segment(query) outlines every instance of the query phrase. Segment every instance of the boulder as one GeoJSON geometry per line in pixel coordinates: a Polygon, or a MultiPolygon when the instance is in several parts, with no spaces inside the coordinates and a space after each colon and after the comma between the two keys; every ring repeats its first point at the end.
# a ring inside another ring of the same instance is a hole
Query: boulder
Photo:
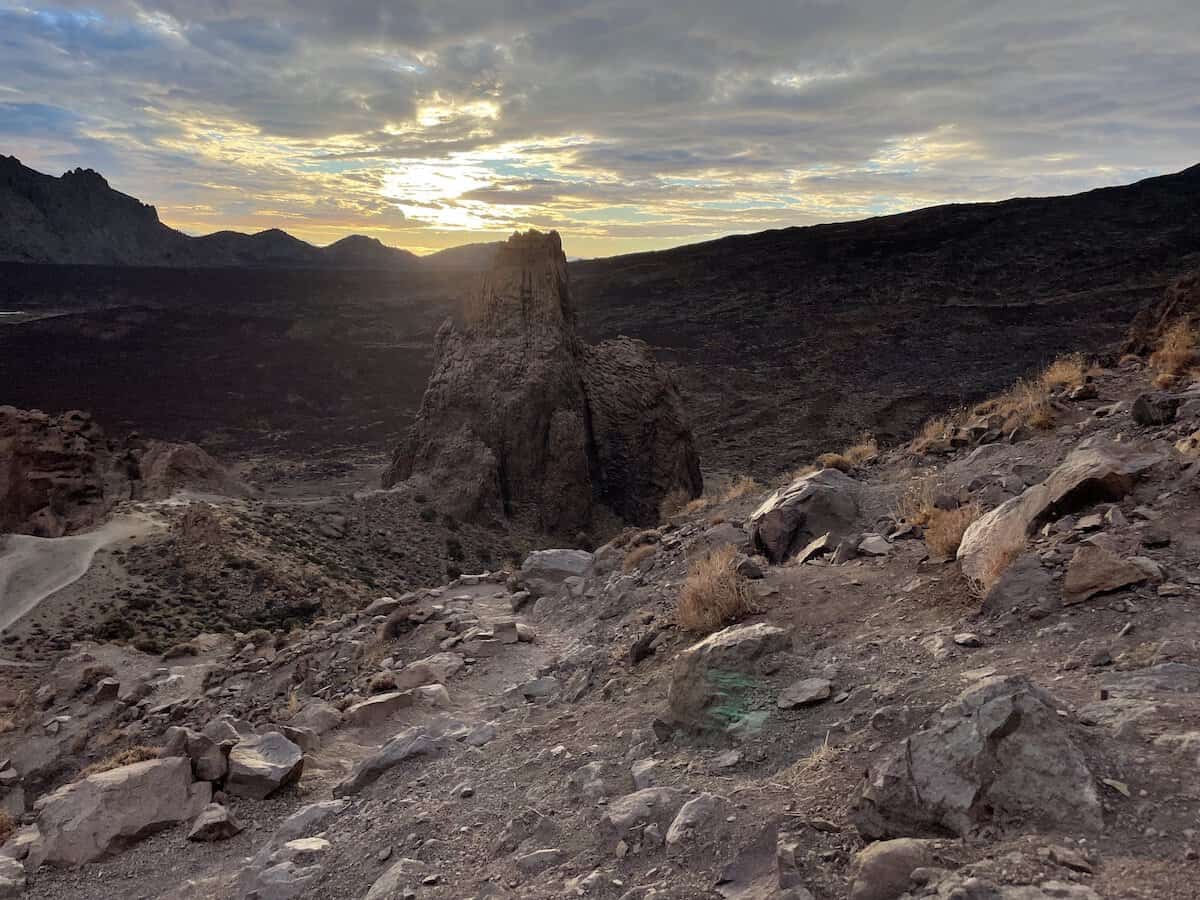
{"type": "Polygon", "coordinates": [[[832,682],[825,678],[814,677],[799,680],[790,685],[782,691],[777,699],[777,706],[781,709],[791,709],[819,704],[830,697],[832,692],[832,682]]]}
{"type": "Polygon", "coordinates": [[[197,780],[206,781],[217,781],[225,776],[227,769],[227,759],[218,744],[209,736],[184,727],[173,726],[167,730],[161,756],[187,756],[191,761],[193,773],[197,780]]]}
{"type": "Polygon", "coordinates": [[[417,896],[423,881],[432,871],[431,867],[422,861],[408,858],[402,858],[391,864],[387,870],[375,880],[363,900],[405,900],[417,896]]]}
{"type": "Polygon", "coordinates": [[[1024,553],[1017,557],[1003,572],[1000,577],[987,592],[983,598],[982,611],[988,614],[1001,614],[1016,609],[1023,612],[1031,612],[1036,616],[1045,615],[1059,606],[1059,599],[1053,576],[1035,553],[1024,553]]]}
{"type": "Polygon", "coordinates": [[[63,786],[39,799],[34,806],[43,841],[45,862],[67,865],[81,865],[117,852],[129,843],[155,831],[192,818],[210,802],[212,788],[205,782],[193,783],[189,759],[178,757],[144,761],[102,772],[63,786]]]}
{"type": "Polygon", "coordinates": [[[401,710],[413,706],[414,700],[411,690],[405,690],[378,694],[358,703],[352,705],[346,709],[344,719],[347,725],[355,727],[370,727],[385,723],[401,710]]]}
{"type": "Polygon", "coordinates": [[[586,577],[591,573],[594,561],[593,554],[586,551],[566,549],[552,549],[531,552],[522,563],[519,576],[522,585],[533,597],[554,596],[567,578],[574,577],[586,577]]]}
{"type": "Polygon", "coordinates": [[[1078,447],[1042,481],[982,516],[968,526],[956,554],[962,570],[969,579],[990,584],[994,583],[999,563],[1020,551],[1029,536],[1044,523],[1058,518],[1066,513],[1102,499],[1117,500],[1130,491],[1137,476],[1163,460],[1155,453],[1139,453],[1125,446],[1094,439],[1078,447]]]}
{"type": "Polygon", "coordinates": [[[898,838],[892,840],[880,841],[869,845],[855,855],[851,869],[850,900],[895,900],[907,892],[912,884],[911,875],[914,869],[935,865],[937,842],[910,838],[898,838]]]}
{"type": "Polygon", "coordinates": [[[663,787],[649,787],[615,799],[609,802],[602,817],[602,827],[616,839],[625,838],[631,831],[655,823],[661,830],[667,830],[687,798],[687,793],[676,789],[663,787]]]}
{"type": "Polygon", "coordinates": [[[788,633],[783,629],[762,623],[750,625],[734,625],[715,633],[681,652],[675,662],[668,697],[669,718],[678,725],[695,730],[720,729],[735,724],[742,716],[741,698],[755,682],[753,664],[763,656],[785,649],[789,643],[788,633]]]}
{"type": "Polygon", "coordinates": [[[237,821],[225,806],[217,803],[210,803],[195,820],[187,836],[188,840],[200,842],[213,842],[227,839],[235,836],[243,830],[243,826],[237,821]]]}
{"type": "Polygon", "coordinates": [[[432,755],[440,751],[440,746],[423,727],[411,727],[389,739],[378,751],[360,762],[346,779],[334,786],[333,793],[337,798],[358,793],[390,769],[411,758],[432,755]]]}
{"type": "Polygon", "coordinates": [[[754,549],[773,563],[781,562],[818,537],[827,534],[830,549],[851,531],[859,514],[860,484],[837,469],[824,469],[797,479],[787,486],[772,493],[751,516],[749,522],[750,539],[754,549]]]}
{"type": "Polygon", "coordinates": [[[1059,714],[1054,698],[1022,676],[992,677],[967,690],[957,701],[942,708],[923,730],[911,735],[871,767],[852,806],[851,820],[867,838],[939,835],[948,831],[965,837],[984,825],[1003,825],[1008,819],[1020,819],[1027,827],[1068,828],[1073,831],[1096,831],[1102,826],[1101,807],[1094,778],[1059,714]]]}
{"type": "Polygon", "coordinates": [[[689,841],[697,837],[697,833],[706,829],[711,830],[715,822],[725,817],[729,804],[724,799],[710,793],[702,793],[687,802],[681,807],[667,830],[666,843],[671,846],[689,841]]]}
{"type": "Polygon", "coordinates": [[[1175,420],[1177,411],[1180,401],[1178,397],[1162,392],[1148,392],[1140,395],[1135,399],[1131,411],[1131,415],[1135,423],[1142,426],[1151,427],[1169,424],[1175,420]]]}
{"type": "Polygon", "coordinates": [[[1091,544],[1084,544],[1077,548],[1069,563],[1064,580],[1062,594],[1063,603],[1069,605],[1083,602],[1094,596],[1117,590],[1147,581],[1151,577],[1147,570],[1132,561],[1123,559],[1102,547],[1091,544]]]}
{"type": "Polygon", "coordinates": [[[225,790],[231,794],[261,800],[299,779],[303,770],[304,757],[301,748],[277,732],[273,731],[238,743],[231,751],[228,760],[228,776],[225,783],[225,790]]]}

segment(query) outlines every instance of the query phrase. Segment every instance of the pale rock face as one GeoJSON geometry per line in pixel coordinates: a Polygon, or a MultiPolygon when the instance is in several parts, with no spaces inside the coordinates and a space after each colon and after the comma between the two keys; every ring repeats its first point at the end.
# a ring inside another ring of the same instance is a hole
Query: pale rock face
{"type": "Polygon", "coordinates": [[[45,862],[77,866],[119,851],[124,844],[172,824],[194,818],[211,800],[211,786],[205,782],[192,782],[191,762],[187,758],[177,757],[136,763],[91,776],[64,786],[38,800],[35,806],[43,838],[45,862]]]}
{"type": "Polygon", "coordinates": [[[229,793],[260,800],[265,798],[285,786],[299,779],[303,769],[303,753],[299,747],[277,732],[270,732],[238,743],[230,753],[228,776],[225,787],[229,793]]]}
{"type": "Polygon", "coordinates": [[[523,561],[520,572],[521,584],[535,597],[554,596],[569,578],[578,577],[585,577],[592,572],[594,564],[594,555],[586,551],[566,549],[550,549],[531,552],[523,561]]]}
{"type": "Polygon", "coordinates": [[[560,236],[532,232],[515,235],[497,251],[493,267],[467,302],[462,330],[445,324],[437,335],[436,360],[417,419],[384,477],[385,488],[416,475],[437,487],[443,507],[461,519],[526,519],[546,533],[572,535],[590,529],[601,505],[631,522],[649,523],[666,494],[678,490],[693,498],[702,490],[699,464],[677,390],[645,346],[628,338],[588,348],[577,338],[560,236]]]}
{"type": "Polygon", "coordinates": [[[1099,499],[1118,500],[1130,491],[1137,476],[1163,460],[1158,454],[1136,452],[1125,446],[1103,441],[1095,441],[1076,448],[1044,481],[1029,488],[1020,495],[1000,505],[971,524],[964,533],[957,555],[962,571],[970,580],[983,581],[993,575],[994,562],[1005,555],[1020,552],[1029,536],[1049,517],[1060,515],[1077,502],[1099,499]]]}
{"type": "Polygon", "coordinates": [[[681,653],[675,662],[668,698],[669,715],[676,724],[694,730],[709,730],[728,726],[736,715],[737,699],[744,688],[755,680],[753,665],[762,657],[787,647],[789,640],[786,630],[761,623],[745,626],[731,626],[704,639],[681,653]]]}

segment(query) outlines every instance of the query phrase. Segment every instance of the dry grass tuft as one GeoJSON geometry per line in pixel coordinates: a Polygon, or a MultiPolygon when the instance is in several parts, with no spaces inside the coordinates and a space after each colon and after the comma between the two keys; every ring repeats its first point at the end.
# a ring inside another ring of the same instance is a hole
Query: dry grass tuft
{"type": "Polygon", "coordinates": [[[1086,381],[1088,368],[1083,354],[1072,354],[1055,359],[1042,374],[1041,379],[1042,384],[1048,389],[1061,388],[1076,388],[1082,386],[1086,381]]]}
{"type": "Polygon", "coordinates": [[[925,542],[929,550],[934,556],[945,559],[953,558],[957,552],[963,536],[968,526],[980,516],[981,511],[977,504],[971,503],[952,510],[933,509],[925,527],[924,534],[925,542]]]}
{"type": "Polygon", "coordinates": [[[760,491],[763,487],[754,479],[745,475],[738,475],[731,483],[721,496],[721,502],[729,502],[740,499],[746,495],[760,491]]]}
{"type": "Polygon", "coordinates": [[[905,522],[920,526],[926,525],[937,511],[934,504],[940,488],[931,475],[913,480],[896,502],[894,512],[896,518],[905,522]]]}
{"type": "Polygon", "coordinates": [[[879,452],[878,441],[869,433],[863,433],[854,444],[844,450],[842,455],[854,465],[858,465],[877,456],[879,452]]]}
{"type": "Polygon", "coordinates": [[[806,756],[801,758],[781,772],[782,780],[787,787],[794,789],[819,785],[833,776],[830,770],[835,762],[841,757],[846,749],[830,744],[828,732],[824,741],[816,749],[806,756]]]}
{"type": "Polygon", "coordinates": [[[659,520],[664,522],[683,511],[692,500],[688,492],[681,489],[675,489],[668,493],[659,504],[659,520]]]}
{"type": "Polygon", "coordinates": [[[737,550],[730,545],[711,552],[693,562],[681,590],[676,612],[677,623],[685,630],[707,634],[718,630],[755,611],[755,605],[749,582],[735,571],[737,550]]]}
{"type": "Polygon", "coordinates": [[[0,808],[0,845],[6,842],[12,835],[15,831],[17,826],[16,822],[9,812],[0,808]]]}
{"type": "Polygon", "coordinates": [[[79,774],[82,778],[112,770],[127,765],[158,758],[159,753],[156,748],[145,745],[135,745],[88,766],[79,774]]]}
{"type": "Polygon", "coordinates": [[[642,562],[654,556],[657,552],[657,545],[653,544],[644,544],[633,548],[627,552],[623,560],[622,567],[624,572],[629,573],[639,568],[642,562]]]}
{"type": "Polygon", "coordinates": [[[684,506],[680,512],[684,515],[691,516],[703,511],[710,505],[711,501],[709,497],[701,496],[690,501],[684,506]]]}
{"type": "Polygon", "coordinates": [[[1150,356],[1150,365],[1162,375],[1177,376],[1185,374],[1188,370],[1200,363],[1200,356],[1196,348],[1196,337],[1190,324],[1186,319],[1181,319],[1171,326],[1164,334],[1158,348],[1150,356]]]}
{"type": "Polygon", "coordinates": [[[847,473],[853,470],[854,466],[852,462],[844,455],[839,453],[827,452],[817,457],[816,462],[822,468],[828,469],[832,468],[847,473]]]}
{"type": "Polygon", "coordinates": [[[909,444],[910,451],[919,454],[925,452],[932,445],[948,438],[953,429],[958,425],[958,416],[939,416],[925,422],[916,436],[909,444]]]}
{"type": "Polygon", "coordinates": [[[978,404],[973,411],[978,416],[999,415],[1004,419],[1004,426],[1006,430],[1025,425],[1035,429],[1044,430],[1053,427],[1055,420],[1055,412],[1049,398],[1049,387],[1041,380],[1022,379],[1001,395],[978,404]]]}
{"type": "Polygon", "coordinates": [[[1165,372],[1162,372],[1155,375],[1152,381],[1153,386],[1159,390],[1168,390],[1174,388],[1180,380],[1180,376],[1170,374],[1165,372]]]}
{"type": "Polygon", "coordinates": [[[971,589],[978,596],[984,596],[992,588],[1012,562],[1022,553],[1026,542],[1022,539],[1018,542],[1007,545],[998,544],[993,547],[989,556],[983,560],[982,574],[976,579],[971,579],[971,589]]]}

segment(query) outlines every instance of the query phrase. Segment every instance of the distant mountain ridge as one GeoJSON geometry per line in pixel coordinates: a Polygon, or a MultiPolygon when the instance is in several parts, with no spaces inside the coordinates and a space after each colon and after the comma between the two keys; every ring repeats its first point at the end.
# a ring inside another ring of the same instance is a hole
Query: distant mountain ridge
{"type": "Polygon", "coordinates": [[[474,244],[422,257],[363,235],[351,235],[325,247],[316,247],[277,228],[253,234],[224,231],[194,238],[162,223],[154,207],[113,189],[101,174],[89,169],[74,169],[57,178],[26,167],[17,158],[0,155],[0,262],[127,266],[300,268],[405,270],[423,267],[442,269],[484,269],[489,265],[495,244],[474,244]]]}

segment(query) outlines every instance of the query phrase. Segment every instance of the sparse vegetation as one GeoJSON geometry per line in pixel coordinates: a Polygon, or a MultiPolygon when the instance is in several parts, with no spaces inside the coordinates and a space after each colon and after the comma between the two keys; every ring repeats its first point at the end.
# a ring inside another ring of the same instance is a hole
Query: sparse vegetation
{"type": "Polygon", "coordinates": [[[738,620],[754,611],[755,607],[749,582],[736,571],[736,549],[730,545],[710,552],[693,562],[681,590],[676,613],[677,623],[685,630],[700,633],[710,633],[738,620]]]}
{"type": "Polygon", "coordinates": [[[88,766],[80,773],[83,778],[115,769],[120,767],[158,758],[158,749],[147,745],[134,745],[88,766]]]}
{"type": "Polygon", "coordinates": [[[826,469],[832,468],[844,472],[851,472],[854,466],[852,462],[843,454],[831,452],[826,452],[817,457],[816,461],[819,466],[826,469]]]}
{"type": "Polygon", "coordinates": [[[710,497],[702,496],[692,500],[685,505],[681,511],[682,514],[690,516],[700,512],[707,508],[710,504],[710,497]]]}
{"type": "Polygon", "coordinates": [[[0,809],[0,844],[3,844],[16,831],[16,823],[12,816],[5,810],[0,809]]]}
{"type": "MultiPolygon", "coordinates": [[[[877,456],[879,451],[878,444],[875,438],[868,433],[864,433],[859,438],[856,443],[848,447],[840,453],[828,452],[817,457],[816,464],[822,468],[833,468],[847,473],[864,462],[877,456]]],[[[803,473],[797,473],[796,477],[801,477],[803,473]]]]}
{"type": "Polygon", "coordinates": [[[938,489],[937,481],[930,476],[913,480],[897,501],[894,512],[898,519],[911,524],[921,526],[926,525],[938,510],[935,505],[938,489]]]}
{"type": "Polygon", "coordinates": [[[971,588],[979,596],[985,595],[1000,578],[1004,572],[1023,550],[1025,545],[1024,539],[1010,544],[998,544],[992,547],[988,555],[982,562],[981,575],[976,579],[972,579],[971,588]]]}
{"type": "Polygon", "coordinates": [[[1022,379],[1005,392],[976,406],[972,412],[978,416],[999,415],[1003,420],[1003,428],[1009,430],[1023,425],[1040,430],[1045,430],[1054,426],[1055,412],[1049,398],[1049,387],[1040,379],[1022,379]]]}
{"type": "Polygon", "coordinates": [[[752,477],[745,475],[738,475],[730,484],[723,493],[721,497],[721,502],[729,502],[740,499],[747,495],[761,490],[762,486],[752,477]]]}
{"type": "Polygon", "coordinates": [[[1158,347],[1150,356],[1150,364],[1160,376],[1181,376],[1200,363],[1200,356],[1196,348],[1196,336],[1188,320],[1182,318],[1165,331],[1158,347]]]}
{"type": "Polygon", "coordinates": [[[964,534],[969,525],[979,517],[980,510],[977,504],[971,503],[952,510],[932,509],[924,529],[924,536],[927,547],[934,556],[945,559],[954,557],[958,549],[964,534]]]}
{"type": "Polygon", "coordinates": [[[628,551],[624,557],[622,566],[624,571],[628,573],[634,571],[639,568],[642,562],[654,556],[657,552],[657,546],[654,544],[644,544],[635,547],[628,551]]]}
{"type": "Polygon", "coordinates": [[[829,779],[833,773],[829,771],[844,752],[845,748],[831,744],[828,732],[823,742],[809,754],[799,759],[780,773],[784,786],[792,790],[819,785],[829,779]]]}
{"type": "Polygon", "coordinates": [[[1074,388],[1082,386],[1086,382],[1088,366],[1083,354],[1071,354],[1056,359],[1046,368],[1041,377],[1042,384],[1048,389],[1061,388],[1074,388]]]}
{"type": "Polygon", "coordinates": [[[675,489],[667,494],[660,503],[659,508],[660,520],[665,522],[674,516],[683,512],[692,499],[688,493],[681,489],[675,489]]]}

